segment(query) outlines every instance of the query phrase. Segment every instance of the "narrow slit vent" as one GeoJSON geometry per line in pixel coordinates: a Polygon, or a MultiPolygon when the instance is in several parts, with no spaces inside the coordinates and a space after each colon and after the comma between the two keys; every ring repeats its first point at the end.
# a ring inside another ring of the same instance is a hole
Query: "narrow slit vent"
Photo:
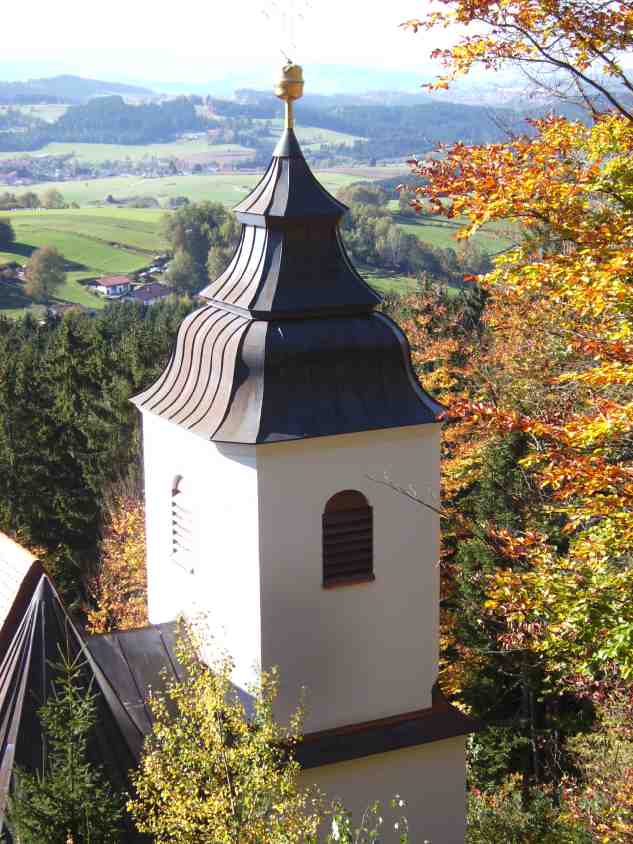
{"type": "Polygon", "coordinates": [[[193,573],[193,546],[194,538],[193,511],[186,485],[183,478],[179,477],[173,485],[171,501],[171,557],[174,562],[189,572],[193,573]]]}

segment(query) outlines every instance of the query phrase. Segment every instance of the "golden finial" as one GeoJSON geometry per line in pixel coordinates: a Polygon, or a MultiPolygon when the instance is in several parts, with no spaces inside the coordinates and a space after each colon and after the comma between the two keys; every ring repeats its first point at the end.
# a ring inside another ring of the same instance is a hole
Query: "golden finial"
{"type": "Polygon", "coordinates": [[[276,82],[274,92],[276,96],[284,101],[286,105],[285,124],[286,129],[290,129],[294,126],[293,103],[303,95],[304,84],[302,67],[289,60],[283,67],[281,78],[276,82]]]}

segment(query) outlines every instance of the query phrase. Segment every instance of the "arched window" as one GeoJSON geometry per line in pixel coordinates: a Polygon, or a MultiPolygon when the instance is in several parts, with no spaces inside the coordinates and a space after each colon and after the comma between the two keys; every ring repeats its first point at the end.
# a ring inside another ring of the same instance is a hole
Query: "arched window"
{"type": "Polygon", "coordinates": [[[191,503],[191,499],[185,479],[181,476],[177,476],[172,484],[171,503],[171,555],[172,561],[193,574],[193,513],[191,503]]]}
{"type": "Polygon", "coordinates": [[[334,495],[327,502],[323,516],[323,586],[328,587],[374,580],[373,565],[373,511],[364,495],[355,490],[345,490],[334,495]]]}

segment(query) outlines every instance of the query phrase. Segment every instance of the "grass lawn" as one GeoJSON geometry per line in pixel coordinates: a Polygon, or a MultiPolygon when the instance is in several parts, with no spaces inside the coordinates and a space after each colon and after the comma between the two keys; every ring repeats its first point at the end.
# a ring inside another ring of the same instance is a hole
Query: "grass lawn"
{"type": "Polygon", "coordinates": [[[402,295],[414,292],[417,288],[417,280],[414,278],[384,271],[368,267],[357,267],[358,271],[365,281],[382,294],[395,293],[402,295]]]}
{"type": "MultiPolygon", "coordinates": [[[[33,302],[25,293],[22,285],[4,282],[0,281],[0,316],[12,318],[18,318],[24,315],[27,311],[36,316],[45,314],[45,306],[33,302]]],[[[80,304],[92,309],[98,310],[104,307],[106,303],[104,299],[95,295],[78,283],[77,276],[83,275],[76,273],[68,273],[66,281],[58,290],[51,303],[71,303],[80,304]]],[[[5,254],[0,252],[0,263],[4,260],[5,254]]]]}

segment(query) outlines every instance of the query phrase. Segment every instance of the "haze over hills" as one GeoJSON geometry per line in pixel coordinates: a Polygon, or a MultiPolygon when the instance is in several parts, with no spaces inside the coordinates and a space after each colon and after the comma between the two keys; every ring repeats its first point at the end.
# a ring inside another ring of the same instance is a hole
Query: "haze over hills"
{"type": "MultiPolygon", "coordinates": [[[[211,74],[208,69],[200,69],[199,75],[190,71],[191,78],[186,80],[150,81],[121,78],[114,72],[105,79],[86,78],[73,74],[43,75],[41,63],[33,64],[33,73],[29,72],[30,62],[18,64],[0,61],[0,81],[0,101],[38,95],[73,103],[84,102],[92,97],[113,94],[131,97],[190,94],[207,95],[223,98],[233,98],[235,90],[248,89],[270,91],[272,84],[271,68],[255,65],[238,69],[215,67],[211,74]],[[270,86],[265,84],[270,76],[270,86]]],[[[368,104],[372,101],[386,105],[405,105],[441,99],[480,105],[484,103],[494,105],[506,104],[509,98],[520,95],[522,81],[515,79],[475,75],[468,80],[458,83],[451,89],[450,95],[429,93],[421,86],[432,79],[432,74],[424,71],[332,64],[311,64],[305,67],[308,83],[306,95],[352,97],[357,104],[368,104]]]]}
{"type": "Polygon", "coordinates": [[[148,88],[116,82],[88,79],[73,75],[65,74],[47,78],[30,79],[26,81],[0,81],[0,101],[5,102],[14,101],[18,102],[39,97],[70,103],[84,102],[94,97],[115,94],[130,97],[152,96],[153,92],[148,88]]]}

